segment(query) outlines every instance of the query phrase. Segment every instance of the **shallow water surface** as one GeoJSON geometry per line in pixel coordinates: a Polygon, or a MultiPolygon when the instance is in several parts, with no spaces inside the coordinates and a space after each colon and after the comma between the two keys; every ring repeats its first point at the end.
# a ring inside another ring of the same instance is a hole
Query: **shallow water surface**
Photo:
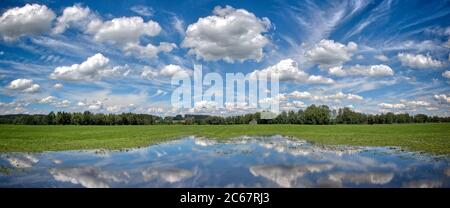
{"type": "Polygon", "coordinates": [[[269,137],[242,137],[221,141],[202,138],[189,137],[143,148],[120,151],[103,151],[105,150],[49,152],[33,154],[11,153],[0,155],[0,187],[450,187],[450,159],[445,157],[438,158],[427,155],[401,151],[395,148],[381,147],[359,147],[318,145],[295,139],[279,136],[269,137]]]}

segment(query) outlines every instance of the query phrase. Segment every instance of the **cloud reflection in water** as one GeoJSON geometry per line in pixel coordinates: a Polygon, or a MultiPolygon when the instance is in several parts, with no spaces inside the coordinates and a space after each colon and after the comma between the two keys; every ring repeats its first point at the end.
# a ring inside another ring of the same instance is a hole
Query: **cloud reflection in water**
{"type": "Polygon", "coordinates": [[[0,165],[16,170],[9,174],[0,174],[0,187],[80,187],[248,187],[450,187],[449,158],[437,160],[428,155],[417,157],[411,153],[398,151],[390,148],[315,145],[302,140],[279,136],[267,137],[242,137],[221,141],[204,138],[189,137],[139,149],[131,149],[127,151],[102,151],[99,157],[99,151],[79,151],[49,152],[37,154],[1,154],[0,165]]]}

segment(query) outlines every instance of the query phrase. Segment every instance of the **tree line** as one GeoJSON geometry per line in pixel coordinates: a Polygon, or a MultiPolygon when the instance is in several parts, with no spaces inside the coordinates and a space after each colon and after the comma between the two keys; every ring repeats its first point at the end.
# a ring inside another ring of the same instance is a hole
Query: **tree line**
{"type": "Polygon", "coordinates": [[[332,110],[326,105],[312,105],[303,110],[282,112],[272,119],[263,119],[260,112],[242,115],[230,116],[224,117],[220,116],[202,115],[195,115],[189,114],[163,117],[146,114],[127,113],[117,114],[107,114],[99,113],[95,114],[88,111],[82,113],[76,112],[51,112],[47,115],[42,115],[38,114],[34,115],[23,114],[5,115],[0,115],[0,124],[48,125],[144,125],[167,124],[203,125],[207,124],[211,125],[228,124],[247,124],[251,123],[266,124],[310,124],[314,125],[341,124],[382,124],[407,123],[450,122],[450,117],[429,116],[424,114],[409,115],[408,113],[395,114],[391,112],[387,113],[373,115],[353,111],[349,108],[343,108],[336,110],[332,110]]]}
{"type": "Polygon", "coordinates": [[[68,112],[56,112],[58,113],[51,112],[47,115],[32,115],[26,114],[4,115],[0,116],[0,124],[13,124],[36,125],[149,125],[156,124],[162,117],[146,114],[125,113],[119,114],[105,114],[99,113],[95,114],[88,111],[86,111],[82,113],[76,112],[72,113],[68,112]]]}

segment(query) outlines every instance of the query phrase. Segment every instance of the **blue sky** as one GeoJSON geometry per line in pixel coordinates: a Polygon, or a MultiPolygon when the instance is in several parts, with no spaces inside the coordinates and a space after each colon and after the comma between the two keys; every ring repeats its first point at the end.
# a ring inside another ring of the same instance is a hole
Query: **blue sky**
{"type": "Polygon", "coordinates": [[[0,114],[23,113],[47,113],[51,111],[90,111],[107,113],[134,112],[167,115],[181,113],[196,113],[231,114],[250,112],[258,110],[236,105],[219,109],[204,103],[195,106],[191,109],[173,109],[170,104],[171,91],[175,88],[170,85],[170,75],[176,72],[193,70],[193,64],[202,64],[205,72],[216,72],[222,74],[233,72],[251,73],[270,72],[280,74],[280,103],[282,110],[299,109],[311,104],[326,104],[333,108],[350,107],[357,111],[372,113],[393,112],[421,113],[450,116],[450,24],[450,1],[259,1],[141,1],[40,1],[0,1],[0,114]]]}

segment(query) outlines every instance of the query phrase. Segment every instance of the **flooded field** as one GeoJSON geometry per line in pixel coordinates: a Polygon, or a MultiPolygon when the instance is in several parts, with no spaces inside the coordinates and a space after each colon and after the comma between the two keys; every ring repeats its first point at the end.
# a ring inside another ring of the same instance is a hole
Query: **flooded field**
{"type": "Polygon", "coordinates": [[[143,148],[114,151],[99,150],[50,152],[32,154],[26,153],[6,153],[0,155],[0,187],[427,187],[450,187],[450,158],[403,151],[397,148],[373,147],[328,146],[309,143],[302,140],[279,136],[269,137],[242,137],[221,141],[205,138],[187,137],[143,148]]]}

